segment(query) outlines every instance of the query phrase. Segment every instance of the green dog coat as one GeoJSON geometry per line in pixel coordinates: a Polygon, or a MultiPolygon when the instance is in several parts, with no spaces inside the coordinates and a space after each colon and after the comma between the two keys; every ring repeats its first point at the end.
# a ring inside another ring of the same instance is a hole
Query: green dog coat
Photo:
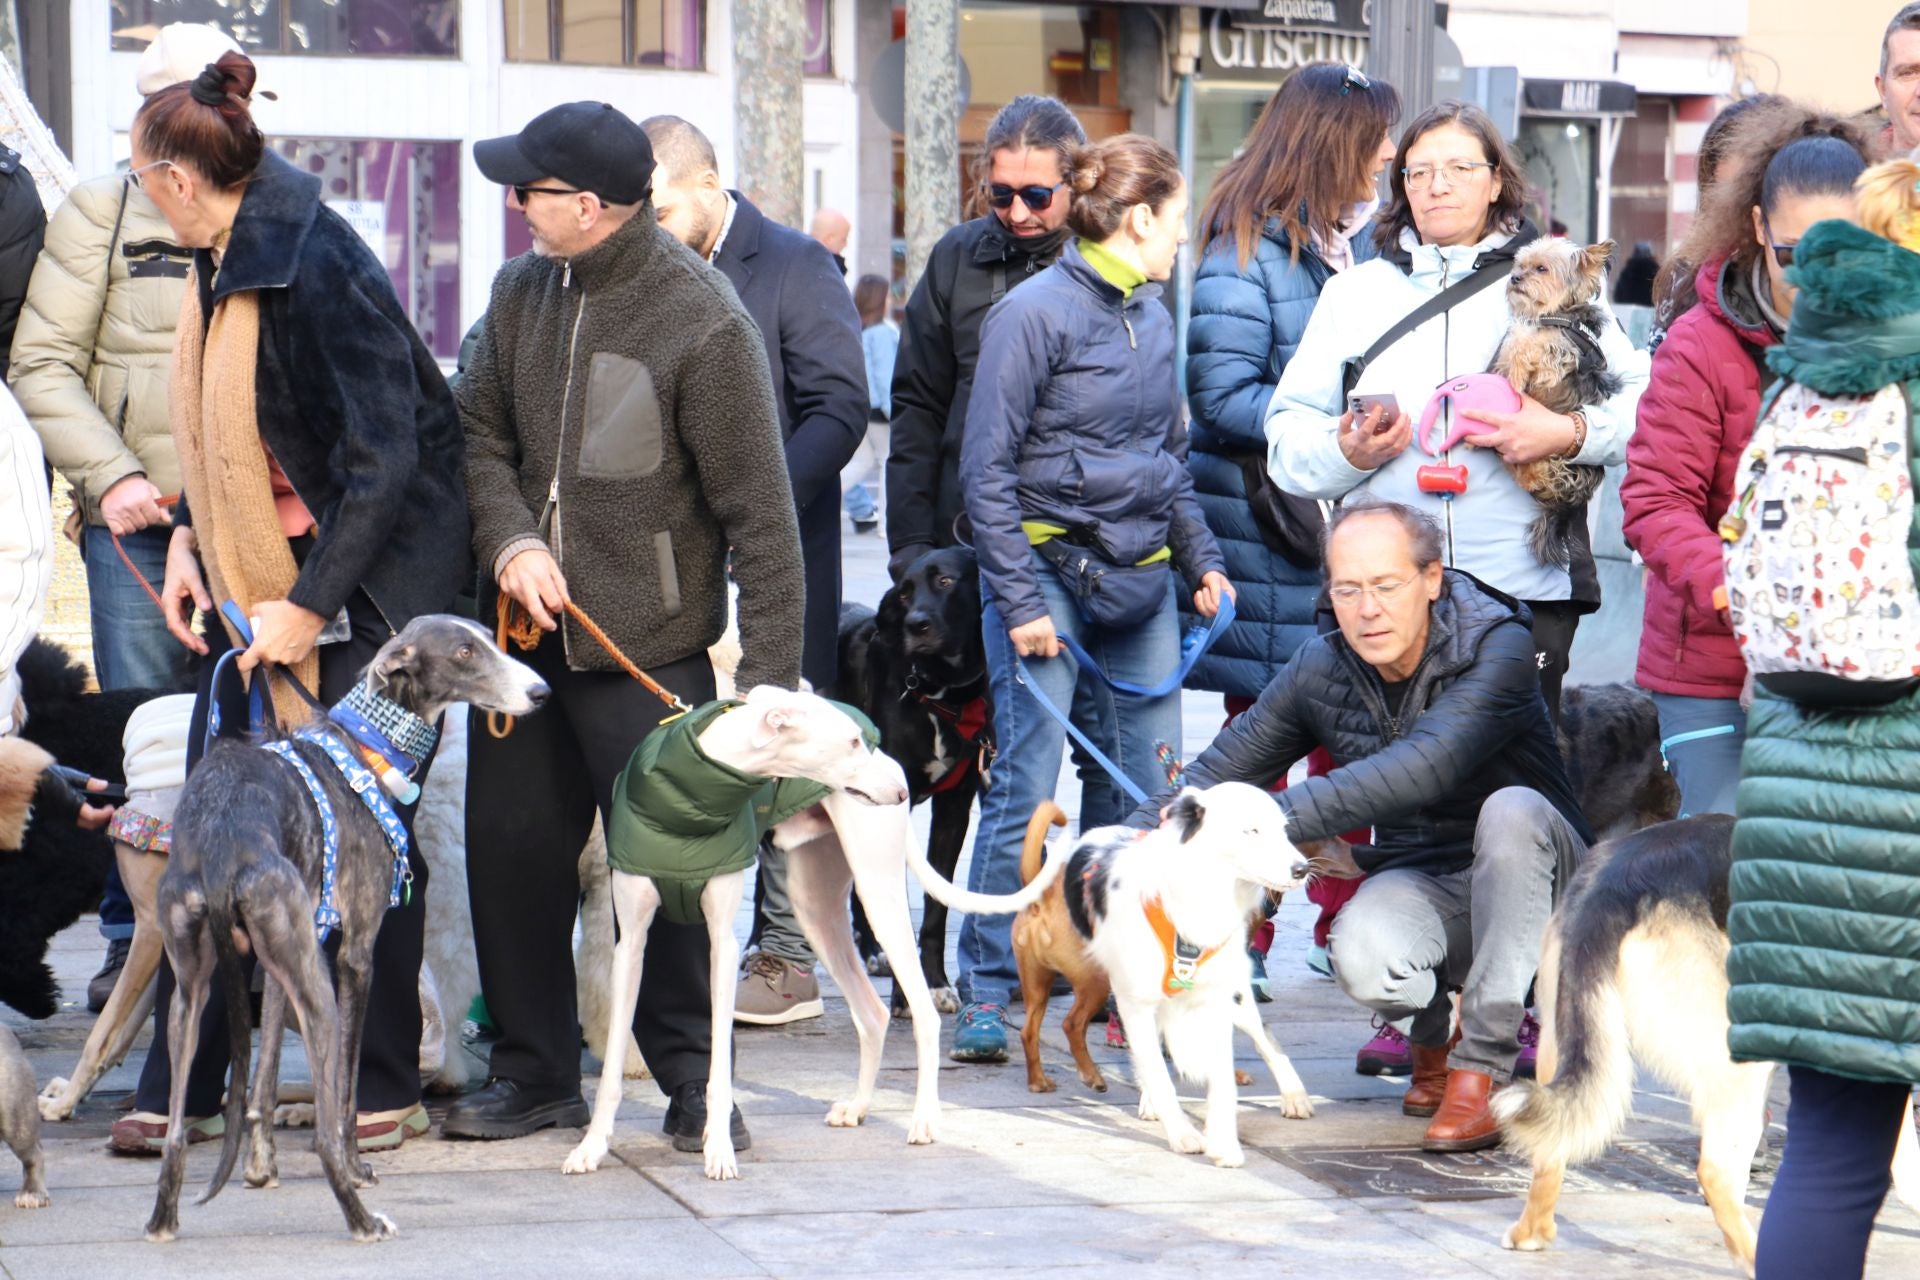
{"type": "MultiPolygon", "coordinates": [[[[718,717],[746,704],[739,701],[715,701],[657,727],[640,744],[615,783],[607,840],[609,865],[616,870],[652,879],[658,888],[666,918],[681,925],[704,921],[699,899],[709,879],[754,866],[760,839],[774,826],[824,800],[831,788],[809,779],[771,777],[743,772],[707,756],[699,747],[698,736],[718,717]]],[[[866,716],[850,705],[831,703],[859,726],[869,750],[879,747],[879,731],[866,716]]]]}

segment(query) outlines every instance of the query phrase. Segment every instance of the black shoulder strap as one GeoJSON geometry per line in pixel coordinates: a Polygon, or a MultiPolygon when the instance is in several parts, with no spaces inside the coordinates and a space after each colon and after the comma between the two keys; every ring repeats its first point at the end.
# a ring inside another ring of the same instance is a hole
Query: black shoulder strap
{"type": "Polygon", "coordinates": [[[991,281],[990,306],[999,302],[1008,293],[1007,270],[1004,260],[993,267],[991,274],[991,281]]]}
{"type": "Polygon", "coordinates": [[[1425,322],[1505,278],[1513,269],[1513,258],[1509,256],[1475,271],[1466,278],[1443,290],[1412,311],[1384,333],[1360,357],[1349,359],[1345,365],[1345,391],[1351,392],[1368,366],[1383,353],[1425,322]]]}

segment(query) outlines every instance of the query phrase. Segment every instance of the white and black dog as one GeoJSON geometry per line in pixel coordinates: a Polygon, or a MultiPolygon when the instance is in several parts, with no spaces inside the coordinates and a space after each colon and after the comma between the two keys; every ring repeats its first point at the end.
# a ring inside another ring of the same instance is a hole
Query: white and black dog
{"type": "Polygon", "coordinates": [[[1303,1082],[1265,1031],[1251,999],[1246,923],[1264,891],[1300,889],[1309,875],[1310,860],[1287,839],[1284,815],[1269,792],[1231,781],[1201,790],[1186,788],[1169,804],[1161,827],[1145,833],[1122,827],[1098,828],[1083,835],[1066,858],[1063,884],[1068,914],[1088,953],[1106,974],[1128,1035],[1130,1055],[1141,1092],[1139,1118],[1160,1121],[1174,1152],[1203,1152],[1218,1165],[1233,1167],[1245,1162],[1237,1133],[1237,1097],[1232,1038],[1236,1026],[1250,1036],[1279,1084],[1286,1116],[1303,1119],[1313,1114],[1303,1082]],[[1159,1046],[1162,1037],[1181,1076],[1206,1085],[1207,1111],[1204,1137],[1183,1113],[1159,1046]]]}
{"type": "MultiPolygon", "coordinates": [[[[375,1180],[356,1150],[354,1097],[374,942],[395,883],[396,858],[383,827],[333,762],[329,747],[367,764],[362,745],[331,719],[323,719],[291,739],[254,743],[218,740],[188,778],[175,818],[172,852],[157,891],[156,913],[178,984],[172,999],[168,1043],[173,1069],[168,1136],[148,1240],[170,1241],[178,1230],[178,1202],[186,1152],[185,1091],[200,1019],[217,967],[228,1008],[231,1060],[223,1151],[203,1203],[222,1188],[238,1155],[243,1108],[252,1135],[246,1178],[253,1187],[276,1182],[271,1126],[282,1031],[291,1004],[313,1065],[317,1154],[356,1241],[385,1239],[397,1232],[389,1218],[369,1213],[354,1189],[375,1180]],[[239,956],[244,947],[268,972],[262,1015],[262,1052],[249,1099],[245,1083],[250,1052],[247,983],[239,956]],[[327,978],[316,935],[315,904],[333,908],[341,935],[336,961],[338,999],[327,978]],[[323,889],[327,832],[306,775],[324,789],[334,820],[338,851],[330,898],[323,889]]],[[[454,702],[513,715],[529,714],[545,702],[549,689],[533,670],[505,656],[477,624],[445,614],[416,618],[378,651],[362,682],[367,692],[430,726],[454,702]]]]}

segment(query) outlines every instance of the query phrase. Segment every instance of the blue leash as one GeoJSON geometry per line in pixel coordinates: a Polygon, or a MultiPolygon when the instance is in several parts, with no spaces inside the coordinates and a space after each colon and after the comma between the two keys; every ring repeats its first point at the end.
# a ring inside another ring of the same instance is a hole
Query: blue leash
{"type": "MultiPolygon", "coordinates": [[[[1160,697],[1177,691],[1199,660],[1234,620],[1235,606],[1231,596],[1223,596],[1221,608],[1205,631],[1195,628],[1188,634],[1180,661],[1169,675],[1153,686],[1143,686],[1110,678],[1079,642],[1063,632],[1058,637],[1082,668],[1091,671],[1114,690],[1145,697],[1160,697]]],[[[1072,722],[1070,716],[1055,704],[1031,678],[1024,661],[1015,656],[1016,680],[1026,688],[1043,709],[1063,727],[1071,738],[1081,746],[1137,804],[1146,802],[1149,796],[1072,722]]]]}

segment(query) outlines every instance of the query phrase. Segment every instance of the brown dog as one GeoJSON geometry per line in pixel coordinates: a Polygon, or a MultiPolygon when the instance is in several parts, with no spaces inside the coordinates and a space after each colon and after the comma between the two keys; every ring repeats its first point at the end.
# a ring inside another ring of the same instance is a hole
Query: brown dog
{"type": "MultiPolygon", "coordinates": [[[[1063,1025],[1082,1082],[1096,1091],[1106,1092],[1106,1081],[1088,1053],[1085,1031],[1095,1012],[1105,1007],[1111,987],[1107,976],[1094,960],[1070,918],[1061,877],[1037,901],[1023,909],[1012,924],[1012,938],[1025,1006],[1025,1023],[1021,1035],[1027,1066],[1028,1089],[1033,1092],[1053,1092],[1057,1085],[1040,1067],[1039,1038],[1054,978],[1064,976],[1073,986],[1074,1002],[1063,1025]]],[[[1023,887],[1037,875],[1042,865],[1048,826],[1066,827],[1067,815],[1051,801],[1040,804],[1028,824],[1021,862],[1021,882],[1023,887]]]]}

